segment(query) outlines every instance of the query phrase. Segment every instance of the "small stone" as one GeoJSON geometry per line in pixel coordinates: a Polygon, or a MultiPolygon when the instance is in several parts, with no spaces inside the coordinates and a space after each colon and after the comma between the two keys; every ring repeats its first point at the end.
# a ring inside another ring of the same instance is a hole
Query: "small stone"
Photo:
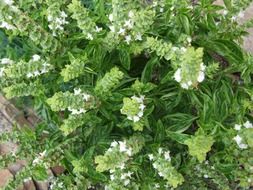
{"type": "Polygon", "coordinates": [[[24,182],[24,186],[25,188],[23,189],[28,190],[36,190],[36,188],[34,182],[31,180],[24,182]]]}
{"type": "Polygon", "coordinates": [[[63,172],[64,174],[65,168],[62,166],[55,166],[51,168],[51,169],[55,176],[58,176],[62,174],[63,172]]]}
{"type": "Polygon", "coordinates": [[[0,154],[2,155],[9,154],[13,152],[16,152],[18,147],[17,144],[16,144],[12,142],[8,142],[6,143],[0,144],[0,154]]]}
{"type": "Polygon", "coordinates": [[[9,170],[7,169],[2,169],[4,170],[0,170],[0,189],[5,187],[8,183],[8,181],[10,181],[13,177],[13,176],[9,170]]]}

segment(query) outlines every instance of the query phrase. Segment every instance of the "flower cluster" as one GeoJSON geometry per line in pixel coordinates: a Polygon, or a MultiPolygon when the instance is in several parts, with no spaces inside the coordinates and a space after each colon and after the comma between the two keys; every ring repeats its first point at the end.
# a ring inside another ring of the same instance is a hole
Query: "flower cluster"
{"type": "Polygon", "coordinates": [[[49,23],[48,27],[49,27],[50,31],[51,29],[53,33],[53,36],[57,36],[57,34],[61,34],[64,30],[64,25],[68,24],[69,22],[65,19],[68,17],[66,13],[63,11],[55,11],[55,9],[53,8],[49,8],[48,11],[47,19],[49,23]]]}
{"type": "Polygon", "coordinates": [[[112,11],[108,16],[110,22],[108,26],[110,30],[109,34],[108,34],[107,38],[112,38],[116,40],[118,42],[122,41],[126,43],[128,46],[131,42],[138,41],[142,41],[144,32],[148,30],[152,24],[153,23],[153,19],[155,15],[155,11],[151,9],[141,10],[136,10],[129,7],[129,8],[125,6],[123,2],[121,2],[115,1],[112,5],[113,10],[112,11]]]}
{"type": "Polygon", "coordinates": [[[152,6],[154,9],[158,9],[160,13],[164,12],[165,2],[164,0],[158,0],[160,1],[155,0],[154,2],[153,0],[152,6]]]}
{"type": "MultiPolygon", "coordinates": [[[[0,65],[7,66],[5,65],[12,64],[14,61],[8,58],[2,58],[0,61],[0,65]]],[[[5,67],[1,67],[0,70],[0,77],[4,76],[5,67]]]]}
{"type": "MultiPolygon", "coordinates": [[[[0,28],[7,29],[7,30],[11,30],[15,29],[15,25],[14,27],[13,25],[8,23],[9,22],[3,21],[0,22],[1,23],[0,26],[0,28]]],[[[10,18],[11,20],[11,17],[10,18]]]]}
{"type": "MultiPolygon", "coordinates": [[[[236,143],[240,149],[247,149],[248,147],[249,146],[245,143],[244,142],[248,139],[243,140],[245,139],[242,138],[243,132],[242,135],[237,134],[233,139],[236,143]]],[[[246,128],[244,129],[252,129],[253,127],[252,123],[248,121],[246,121],[243,125],[237,124],[235,124],[234,129],[239,132],[240,130],[241,132],[242,126],[246,128]]]]}
{"type": "MultiPolygon", "coordinates": [[[[84,102],[85,100],[85,102],[90,101],[88,100],[92,97],[90,95],[84,92],[82,92],[82,91],[79,87],[78,89],[74,89],[74,95],[77,96],[81,96],[84,102]]],[[[68,106],[68,110],[72,113],[71,114],[75,115],[84,113],[88,110],[86,110],[83,108],[82,107],[78,109],[73,108],[69,107],[68,106]]]]}
{"type": "MultiPolygon", "coordinates": [[[[43,74],[48,73],[51,68],[51,65],[44,61],[41,62],[43,62],[42,67],[38,68],[37,69],[27,73],[26,77],[29,78],[36,77],[43,74]]],[[[41,61],[41,57],[39,55],[35,54],[36,55],[33,55],[31,60],[28,62],[31,64],[35,64],[41,61]]]]}
{"type": "Polygon", "coordinates": [[[34,166],[37,165],[42,165],[46,168],[48,168],[48,163],[45,162],[45,158],[47,154],[46,150],[41,153],[39,153],[38,157],[33,160],[32,163],[34,166]]]}
{"type": "Polygon", "coordinates": [[[0,64],[6,65],[7,64],[12,64],[14,61],[8,58],[3,58],[0,60],[0,64]]]}
{"type": "Polygon", "coordinates": [[[124,98],[123,101],[123,106],[121,110],[121,113],[127,116],[127,119],[133,121],[134,123],[140,121],[143,116],[145,107],[147,107],[144,104],[144,96],[136,97],[138,96],[133,96],[130,98],[124,98]]]}
{"type": "Polygon", "coordinates": [[[203,50],[204,49],[200,48],[196,50],[194,48],[190,47],[190,48],[185,49],[185,53],[181,56],[181,62],[179,67],[174,74],[174,79],[178,82],[180,83],[181,87],[185,89],[189,89],[191,87],[196,87],[198,83],[200,83],[204,81],[205,77],[205,71],[206,67],[202,61],[203,54],[203,50]]]}
{"type": "Polygon", "coordinates": [[[166,180],[169,186],[171,186],[174,188],[183,183],[184,179],[182,175],[179,173],[178,173],[176,169],[172,166],[171,161],[170,151],[165,151],[161,148],[159,148],[157,154],[150,154],[148,155],[149,159],[152,163],[153,168],[156,170],[157,170],[159,176],[166,180]]]}
{"type": "Polygon", "coordinates": [[[84,7],[79,0],[72,0],[72,3],[68,5],[69,10],[72,14],[72,16],[71,17],[77,21],[77,24],[80,29],[81,29],[85,36],[87,40],[93,40],[97,35],[97,34],[103,30],[102,28],[97,26],[95,22],[93,21],[89,15],[89,10],[84,7]]]}
{"type": "Polygon", "coordinates": [[[67,188],[65,186],[64,188],[64,183],[58,179],[54,178],[53,179],[51,182],[50,187],[49,185],[49,190],[59,190],[67,188]]]}
{"type": "Polygon", "coordinates": [[[108,170],[121,169],[121,170],[125,169],[125,164],[133,154],[132,149],[130,146],[128,146],[126,141],[113,141],[111,144],[109,149],[105,152],[104,156],[98,156],[95,158],[95,162],[99,165],[97,165],[97,170],[101,172],[108,170]],[[112,161],[113,159],[113,162],[109,162],[112,161]]]}
{"type": "Polygon", "coordinates": [[[108,185],[106,185],[105,189],[111,189],[118,188],[122,186],[125,187],[129,187],[129,185],[130,185],[133,172],[129,171],[128,171],[122,167],[123,168],[116,169],[112,169],[108,172],[110,172],[110,180],[108,185]]]}

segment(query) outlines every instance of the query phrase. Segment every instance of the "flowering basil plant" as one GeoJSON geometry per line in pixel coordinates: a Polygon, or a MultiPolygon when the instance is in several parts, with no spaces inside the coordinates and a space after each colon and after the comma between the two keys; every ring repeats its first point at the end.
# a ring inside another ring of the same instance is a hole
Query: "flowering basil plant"
{"type": "Polygon", "coordinates": [[[158,0],[66,0],[62,1],[46,0],[0,0],[0,7],[0,57],[0,89],[6,97],[14,100],[23,106],[31,106],[42,120],[33,130],[26,127],[16,128],[10,133],[5,133],[0,136],[1,142],[11,140],[20,144],[17,152],[0,157],[0,164],[2,168],[19,159],[26,159],[28,164],[8,184],[4,189],[11,190],[15,189],[27,179],[42,180],[48,179],[47,172],[48,168],[58,165],[65,167],[65,172],[55,178],[50,178],[50,189],[67,189],[71,190],[90,189],[124,190],[185,189],[249,189],[253,184],[253,119],[252,115],[253,105],[252,101],[253,91],[251,78],[253,70],[253,56],[242,49],[240,45],[247,29],[253,26],[253,19],[243,23],[237,22],[252,0],[224,0],[224,6],[215,5],[213,0],[158,0]]]}

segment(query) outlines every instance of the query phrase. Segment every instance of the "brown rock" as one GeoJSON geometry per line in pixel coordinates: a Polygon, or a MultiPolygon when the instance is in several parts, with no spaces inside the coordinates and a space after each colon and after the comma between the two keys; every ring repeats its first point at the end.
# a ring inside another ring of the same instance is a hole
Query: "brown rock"
{"type": "Polygon", "coordinates": [[[51,169],[55,176],[58,176],[62,174],[63,172],[64,174],[65,168],[62,166],[55,166],[51,168],[51,169]]]}
{"type": "Polygon", "coordinates": [[[36,188],[34,182],[31,180],[24,182],[24,190],[36,190],[36,188]]]}
{"type": "Polygon", "coordinates": [[[46,181],[35,181],[35,186],[37,190],[48,190],[49,186],[49,183],[46,181]]]}
{"type": "Polygon", "coordinates": [[[26,165],[26,161],[22,160],[17,161],[16,163],[12,164],[9,165],[8,168],[10,172],[14,175],[16,175],[16,173],[20,170],[26,165]]]}
{"type": "Polygon", "coordinates": [[[13,178],[13,176],[8,169],[2,169],[4,170],[0,170],[0,188],[6,187],[5,186],[9,183],[7,182],[13,178]]]}
{"type": "Polygon", "coordinates": [[[13,152],[16,152],[18,147],[17,144],[16,144],[12,142],[8,142],[6,143],[0,144],[0,154],[2,155],[9,154],[13,152]]]}
{"type": "MultiPolygon", "coordinates": [[[[35,181],[35,185],[37,190],[48,190],[49,186],[49,181],[48,180],[44,181],[36,181],[35,179],[34,183],[35,181]]],[[[50,178],[54,176],[51,170],[50,169],[46,172],[48,173],[48,178],[50,178]]]]}

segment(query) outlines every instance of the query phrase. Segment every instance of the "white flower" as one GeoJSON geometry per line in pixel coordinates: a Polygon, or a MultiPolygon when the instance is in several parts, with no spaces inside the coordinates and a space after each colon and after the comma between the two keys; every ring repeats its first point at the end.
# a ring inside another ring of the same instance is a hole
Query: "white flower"
{"type": "Polygon", "coordinates": [[[3,20],[0,26],[2,28],[6,28],[7,30],[11,30],[16,28],[12,25],[4,21],[3,20]]]}
{"type": "Polygon", "coordinates": [[[124,141],[122,142],[121,140],[119,143],[119,148],[120,152],[126,152],[127,150],[126,142],[124,141]]]}
{"type": "Polygon", "coordinates": [[[208,178],[210,177],[206,174],[205,173],[203,177],[207,179],[208,178]]]}
{"type": "Polygon", "coordinates": [[[60,16],[64,18],[68,17],[67,16],[67,14],[63,11],[62,10],[60,16]]]}
{"type": "Polygon", "coordinates": [[[88,33],[87,35],[87,39],[92,40],[93,40],[93,38],[92,34],[88,33]]]}
{"type": "Polygon", "coordinates": [[[252,122],[251,124],[249,121],[247,121],[242,125],[246,128],[253,128],[252,122]]]}
{"type": "Polygon", "coordinates": [[[28,72],[26,76],[28,77],[26,78],[29,78],[33,77],[33,74],[29,72],[29,74],[28,72]]]}
{"type": "Polygon", "coordinates": [[[128,179],[127,178],[124,182],[124,186],[128,186],[126,185],[130,184],[130,180],[128,179]]]}
{"type": "Polygon", "coordinates": [[[122,180],[126,179],[127,177],[128,176],[124,173],[123,173],[120,178],[122,180]]]}
{"type": "Polygon", "coordinates": [[[248,145],[243,143],[238,144],[239,148],[242,149],[247,149],[248,147],[248,145]]]}
{"type": "Polygon", "coordinates": [[[82,94],[84,100],[87,101],[90,99],[90,95],[85,93],[82,94]]]}
{"type": "Polygon", "coordinates": [[[140,117],[138,116],[133,116],[133,120],[134,122],[138,122],[140,119],[140,117]]]}
{"type": "Polygon", "coordinates": [[[34,76],[36,76],[40,75],[40,72],[38,71],[34,71],[34,76]]]}
{"type": "Polygon", "coordinates": [[[11,64],[13,61],[8,58],[5,58],[1,59],[1,64],[11,64]]]}
{"type": "Polygon", "coordinates": [[[135,36],[135,40],[142,41],[142,35],[139,33],[135,36]]]}
{"type": "Polygon", "coordinates": [[[132,156],[132,148],[129,148],[126,152],[128,156],[132,156]]]}
{"type": "Polygon", "coordinates": [[[143,111],[144,110],[146,106],[144,104],[140,104],[139,108],[141,108],[139,109],[143,111]]]}
{"type": "Polygon", "coordinates": [[[180,48],[176,47],[172,47],[172,51],[174,51],[174,52],[178,50],[180,48]]]}
{"type": "Polygon", "coordinates": [[[114,169],[110,169],[109,171],[110,173],[114,173],[116,171],[114,169]]]}
{"type": "Polygon", "coordinates": [[[160,185],[159,184],[155,184],[155,188],[160,188],[160,185]]]}
{"type": "Polygon", "coordinates": [[[128,35],[126,36],[125,37],[125,42],[128,44],[130,44],[130,42],[132,39],[133,38],[129,35],[128,35]]]}
{"type": "Polygon", "coordinates": [[[165,175],[161,172],[159,172],[158,175],[162,177],[165,175]]]}
{"type": "Polygon", "coordinates": [[[113,181],[115,179],[114,175],[110,175],[110,179],[113,181]]]}
{"type": "Polygon", "coordinates": [[[112,147],[116,147],[118,144],[118,142],[114,141],[113,141],[110,146],[112,147]]]}
{"type": "Polygon", "coordinates": [[[125,169],[125,164],[123,163],[118,167],[122,170],[125,169]]]}
{"type": "Polygon", "coordinates": [[[201,71],[205,71],[206,67],[203,62],[202,64],[201,62],[200,69],[201,71]]]}
{"type": "Polygon", "coordinates": [[[79,87],[78,89],[74,89],[74,95],[78,95],[81,94],[81,89],[79,87]]]}
{"type": "Polygon", "coordinates": [[[150,161],[154,160],[154,155],[153,154],[149,154],[148,156],[150,161]]]}
{"type": "Polygon", "coordinates": [[[171,151],[166,151],[164,154],[164,156],[166,160],[171,161],[170,152],[171,151]]]}
{"type": "Polygon", "coordinates": [[[241,125],[237,124],[235,124],[234,129],[238,131],[241,130],[241,125]]]}
{"type": "Polygon", "coordinates": [[[8,5],[11,5],[15,2],[12,0],[4,0],[4,3],[8,5]]]}
{"type": "Polygon", "coordinates": [[[223,13],[224,16],[228,14],[228,11],[226,10],[224,10],[223,13]]]}
{"type": "Polygon", "coordinates": [[[2,77],[4,73],[5,68],[4,70],[4,68],[0,68],[0,77],[2,77]]]}
{"type": "Polygon", "coordinates": [[[202,82],[205,78],[205,75],[203,71],[201,71],[200,70],[199,75],[197,79],[198,82],[202,82]]]}
{"type": "Polygon", "coordinates": [[[130,178],[133,173],[133,172],[128,171],[126,175],[130,178]]]}
{"type": "Polygon", "coordinates": [[[120,31],[119,29],[118,34],[123,35],[125,34],[125,29],[124,28],[120,28],[120,31]]]}
{"type": "Polygon", "coordinates": [[[153,165],[154,169],[157,169],[158,165],[155,163],[151,164],[153,165]]]}
{"type": "Polygon", "coordinates": [[[109,26],[109,27],[111,31],[111,32],[115,32],[115,27],[113,25],[109,26]]]}
{"type": "Polygon", "coordinates": [[[79,114],[79,111],[76,109],[72,109],[71,112],[71,114],[75,115],[79,114]]]}
{"type": "Polygon", "coordinates": [[[177,70],[174,74],[174,79],[178,82],[180,82],[182,80],[181,75],[181,69],[180,68],[178,69],[177,70]]]}
{"type": "Polygon", "coordinates": [[[189,86],[193,85],[192,84],[192,81],[188,81],[187,84],[189,86]]]}
{"type": "Polygon", "coordinates": [[[42,74],[49,72],[44,68],[39,72],[42,74]]]}
{"type": "Polygon", "coordinates": [[[232,139],[235,140],[238,145],[241,143],[242,139],[238,134],[237,136],[232,139]]]}
{"type": "Polygon", "coordinates": [[[85,109],[81,108],[79,111],[79,113],[85,113],[87,111],[85,109]]]}
{"type": "Polygon", "coordinates": [[[187,42],[189,43],[193,42],[192,41],[191,37],[187,37],[187,42]]]}
{"type": "Polygon", "coordinates": [[[182,47],[179,49],[183,52],[186,52],[188,50],[184,47],[182,47]]]}
{"type": "Polygon", "coordinates": [[[189,89],[189,87],[187,83],[183,83],[182,82],[181,87],[185,89],[189,89]]]}
{"type": "Polygon", "coordinates": [[[155,7],[159,4],[158,3],[157,1],[153,1],[153,7],[155,7]]]}
{"type": "Polygon", "coordinates": [[[33,61],[39,61],[40,60],[40,56],[36,54],[32,56],[33,61]]]}
{"type": "Polygon", "coordinates": [[[133,24],[131,20],[130,19],[124,22],[126,23],[123,25],[129,29],[132,29],[133,28],[133,24]]]}
{"type": "Polygon", "coordinates": [[[96,26],[95,30],[97,31],[95,32],[99,32],[103,30],[101,29],[103,28],[96,26]]]}
{"type": "Polygon", "coordinates": [[[112,23],[113,19],[113,14],[110,14],[109,17],[109,19],[112,23]]]}
{"type": "Polygon", "coordinates": [[[53,21],[53,16],[52,15],[48,15],[47,19],[49,22],[53,21]]]}
{"type": "Polygon", "coordinates": [[[139,118],[143,116],[144,112],[143,114],[143,111],[140,111],[138,114],[138,116],[139,118]]]}
{"type": "Polygon", "coordinates": [[[164,12],[164,8],[161,7],[160,10],[161,13],[164,12]]]}
{"type": "Polygon", "coordinates": [[[134,13],[131,9],[128,14],[129,19],[130,18],[133,18],[134,17],[134,13]]]}

